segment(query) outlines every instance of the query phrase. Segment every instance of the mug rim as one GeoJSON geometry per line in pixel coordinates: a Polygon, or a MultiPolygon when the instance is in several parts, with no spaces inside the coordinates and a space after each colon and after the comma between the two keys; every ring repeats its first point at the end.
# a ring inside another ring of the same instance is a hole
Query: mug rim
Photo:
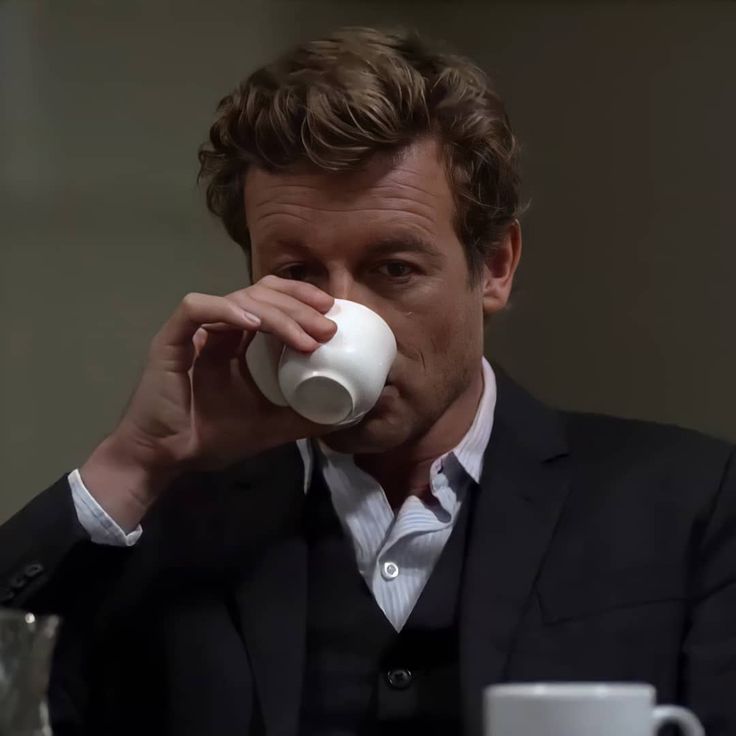
{"type": "Polygon", "coordinates": [[[57,614],[49,613],[38,614],[25,609],[4,607],[0,607],[0,619],[6,619],[17,620],[24,619],[26,623],[32,624],[33,623],[48,621],[59,621],[62,619],[57,614]]]}
{"type": "Polygon", "coordinates": [[[488,686],[485,691],[486,697],[523,698],[599,698],[643,696],[654,699],[655,689],[651,684],[644,682],[637,683],[631,682],[531,682],[529,683],[505,683],[488,686]]]}

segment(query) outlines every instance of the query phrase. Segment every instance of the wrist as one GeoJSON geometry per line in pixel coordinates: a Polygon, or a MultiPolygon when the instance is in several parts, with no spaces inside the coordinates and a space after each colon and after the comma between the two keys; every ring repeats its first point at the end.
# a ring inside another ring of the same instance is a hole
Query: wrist
{"type": "Polygon", "coordinates": [[[176,477],[179,473],[170,468],[152,465],[141,460],[129,445],[114,434],[104,439],[95,449],[80,469],[80,475],[85,486],[89,492],[112,519],[127,533],[135,529],[157,498],[176,477]]]}

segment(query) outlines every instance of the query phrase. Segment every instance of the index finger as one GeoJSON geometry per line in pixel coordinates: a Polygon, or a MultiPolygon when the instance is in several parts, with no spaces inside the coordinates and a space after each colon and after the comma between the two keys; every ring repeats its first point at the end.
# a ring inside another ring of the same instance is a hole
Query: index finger
{"type": "Polygon", "coordinates": [[[189,293],[184,297],[175,311],[159,331],[153,341],[153,346],[157,347],[161,344],[174,347],[190,346],[194,335],[202,325],[220,323],[231,326],[231,328],[256,332],[260,324],[260,319],[242,309],[230,299],[199,293],[189,293]]]}
{"type": "MultiPolygon", "coordinates": [[[[335,302],[334,297],[313,284],[308,282],[282,278],[274,275],[268,275],[253,284],[286,294],[312,307],[322,313],[329,311],[335,302]]],[[[232,296],[246,292],[252,287],[246,287],[227,296],[232,296]]]]}

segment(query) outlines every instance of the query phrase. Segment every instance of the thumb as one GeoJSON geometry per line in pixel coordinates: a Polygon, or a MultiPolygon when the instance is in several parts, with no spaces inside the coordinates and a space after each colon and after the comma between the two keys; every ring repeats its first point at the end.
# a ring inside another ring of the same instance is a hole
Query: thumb
{"type": "Polygon", "coordinates": [[[206,361],[225,361],[240,355],[252,338],[252,333],[238,329],[228,325],[205,325],[199,328],[193,338],[197,360],[206,361]]]}

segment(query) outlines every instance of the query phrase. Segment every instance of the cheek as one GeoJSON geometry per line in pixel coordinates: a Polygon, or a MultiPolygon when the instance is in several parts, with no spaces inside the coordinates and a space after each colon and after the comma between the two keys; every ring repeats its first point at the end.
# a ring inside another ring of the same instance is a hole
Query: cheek
{"type": "Polygon", "coordinates": [[[453,303],[446,303],[440,308],[425,312],[404,312],[393,322],[399,354],[422,365],[422,372],[432,373],[436,367],[449,365],[463,361],[476,343],[482,344],[482,313],[480,305],[475,309],[469,308],[469,304],[458,301],[453,303]]]}

